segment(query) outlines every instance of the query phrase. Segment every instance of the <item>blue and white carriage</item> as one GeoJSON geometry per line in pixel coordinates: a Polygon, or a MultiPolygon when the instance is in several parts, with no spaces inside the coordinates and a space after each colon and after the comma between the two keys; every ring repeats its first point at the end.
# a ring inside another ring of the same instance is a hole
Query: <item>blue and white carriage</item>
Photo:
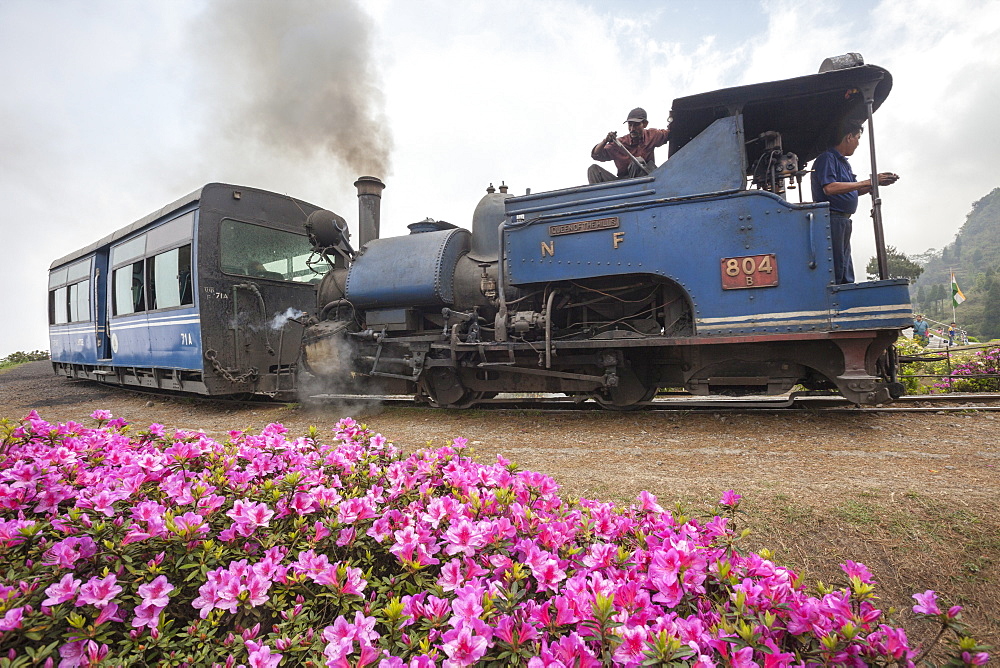
{"type": "Polygon", "coordinates": [[[312,250],[302,225],[317,207],[285,196],[249,188],[220,184],[210,184],[90,245],[53,262],[49,272],[50,357],[57,374],[121,384],[207,394],[235,394],[292,390],[302,334],[302,325],[286,316],[311,309],[315,301],[315,284],[322,276],[307,265],[312,250]]]}

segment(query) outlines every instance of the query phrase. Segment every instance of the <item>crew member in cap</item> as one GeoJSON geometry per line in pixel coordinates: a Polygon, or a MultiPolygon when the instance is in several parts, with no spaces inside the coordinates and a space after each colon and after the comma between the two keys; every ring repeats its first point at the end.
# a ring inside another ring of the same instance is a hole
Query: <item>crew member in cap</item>
{"type": "MultiPolygon", "coordinates": [[[[872,189],[871,179],[859,181],[853,172],[847,158],[853,155],[859,145],[864,128],[858,120],[847,120],[841,128],[837,144],[829,148],[818,156],[813,164],[811,179],[813,198],[815,202],[829,202],[834,284],[849,284],[855,281],[851,247],[852,225],[851,216],[857,211],[860,195],[869,194],[872,189]]],[[[894,184],[900,177],[887,171],[877,175],[879,187],[894,184]]]]}
{"type": "MultiPolygon", "coordinates": [[[[648,128],[647,112],[642,108],[635,108],[629,114],[626,122],[629,130],[629,134],[618,139],[627,151],[644,163],[649,171],[655,170],[654,149],[667,143],[669,136],[669,129],[648,128]]],[[[613,160],[617,168],[617,177],[599,165],[592,165],[588,171],[588,182],[594,184],[625,178],[633,178],[645,175],[645,171],[634,162],[616,143],[617,133],[612,131],[593,148],[591,154],[592,159],[601,162],[613,160]]]]}

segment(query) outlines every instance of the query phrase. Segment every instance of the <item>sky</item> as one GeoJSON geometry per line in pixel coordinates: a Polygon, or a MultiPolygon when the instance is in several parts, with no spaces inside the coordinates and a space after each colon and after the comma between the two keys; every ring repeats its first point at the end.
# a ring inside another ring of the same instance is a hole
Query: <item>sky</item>
{"type": "MultiPolygon", "coordinates": [[[[995,119],[1000,101],[1000,3],[991,0],[800,2],[638,0],[630,3],[577,0],[520,1],[298,0],[2,0],[0,8],[0,228],[6,260],[0,264],[0,310],[7,318],[0,330],[0,354],[47,348],[46,275],[51,262],[211,182],[220,181],[285,193],[338,212],[356,229],[357,203],[353,182],[364,173],[383,178],[382,236],[405,234],[407,224],[430,217],[468,227],[476,204],[489,184],[506,183],[516,195],[584,184],[590,148],[640,105],[648,111],[651,127],[666,127],[673,99],[720,88],[814,74],[825,57],[854,52],[893,73],[893,91],[875,117],[879,170],[899,173],[900,182],[882,190],[886,242],[911,255],[950,244],[974,202],[1000,185],[1000,136],[995,119]]],[[[854,260],[862,269],[875,251],[870,223],[855,219],[854,260]]],[[[851,160],[860,179],[869,172],[866,142],[851,160]]]]}

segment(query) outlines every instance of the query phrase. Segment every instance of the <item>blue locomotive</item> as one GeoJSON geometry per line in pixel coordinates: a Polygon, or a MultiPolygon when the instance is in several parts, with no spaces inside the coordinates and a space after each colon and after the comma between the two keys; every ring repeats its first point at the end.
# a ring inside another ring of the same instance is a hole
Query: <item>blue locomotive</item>
{"type": "Polygon", "coordinates": [[[491,187],[474,212],[471,231],[442,221],[414,222],[407,236],[379,238],[382,182],[372,176],[359,178],[359,250],[352,248],[344,218],[295,199],[217,183],[51,266],[50,311],[53,363],[65,375],[214,394],[314,392],[409,393],[435,406],[465,407],[501,392],[554,392],[592,399],[609,408],[631,408],[648,400],[661,388],[685,388],[694,394],[777,394],[797,386],[838,392],[857,404],[883,403],[900,394],[892,345],[912,316],[906,280],[888,280],[877,190],[873,208],[881,281],[834,285],[828,204],[801,201],[802,166],[835,141],[836,130],[848,119],[870,120],[891,89],[890,73],[852,56],[827,60],[818,74],[680,98],[673,102],[669,159],[646,176],[517,197],[491,187]]]}

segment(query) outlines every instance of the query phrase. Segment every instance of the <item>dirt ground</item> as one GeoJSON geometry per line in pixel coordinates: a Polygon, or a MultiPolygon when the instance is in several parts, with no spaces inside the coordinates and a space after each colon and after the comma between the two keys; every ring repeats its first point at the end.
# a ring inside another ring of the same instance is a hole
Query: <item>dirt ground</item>
{"type": "Polygon", "coordinates": [[[796,567],[809,580],[838,581],[837,564],[846,559],[865,562],[876,576],[885,607],[895,606],[913,638],[926,637],[932,630],[913,625],[910,594],[930,589],[966,606],[967,620],[979,639],[1000,646],[1000,521],[994,501],[1000,497],[1000,413],[824,413],[809,411],[749,413],[698,412],[624,413],[594,411],[563,413],[522,410],[447,411],[413,407],[400,408],[273,405],[222,407],[184,399],[152,399],[119,389],[55,377],[48,362],[34,362],[0,374],[0,417],[18,419],[34,408],[48,421],[86,421],[93,409],[107,409],[133,423],[202,430],[221,439],[229,429],[258,430],[270,422],[281,422],[296,436],[312,425],[328,430],[338,418],[352,415],[406,450],[445,443],[458,435],[469,439],[481,460],[502,454],[525,468],[554,476],[565,494],[627,503],[643,488],[657,495],[664,506],[679,502],[692,512],[707,512],[726,488],[744,494],[752,548],[771,548],[777,561],[796,567]]]}

